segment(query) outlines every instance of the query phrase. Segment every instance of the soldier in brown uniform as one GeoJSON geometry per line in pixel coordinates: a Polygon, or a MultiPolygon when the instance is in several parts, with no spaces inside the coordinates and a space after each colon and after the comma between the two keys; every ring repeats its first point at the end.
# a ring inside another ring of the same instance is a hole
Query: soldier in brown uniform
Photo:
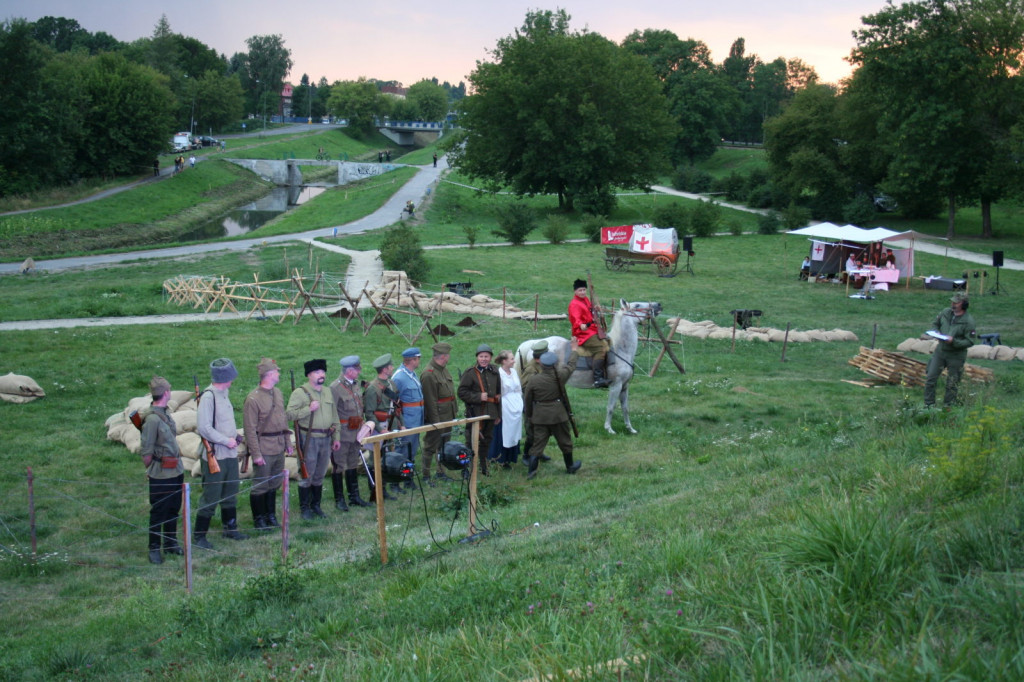
{"type": "MultiPolygon", "coordinates": [[[[540,358],[548,349],[549,345],[547,340],[543,339],[535,343],[531,348],[533,357],[525,365],[520,375],[521,388],[525,391],[528,384],[529,379],[539,373],[541,368],[540,358]]],[[[529,419],[525,419],[524,464],[529,465],[529,454],[533,441],[533,426],[529,419]]],[[[540,460],[547,461],[550,459],[547,455],[543,455],[540,460]]]]}
{"type": "MultiPolygon", "coordinates": [[[[424,424],[434,424],[454,420],[456,416],[455,389],[454,383],[447,367],[451,351],[451,345],[445,342],[439,342],[432,346],[433,356],[428,366],[420,375],[424,405],[424,424]]],[[[436,485],[430,479],[431,464],[440,449],[443,437],[450,433],[451,427],[426,432],[424,439],[423,462],[423,477],[431,486],[436,485]]],[[[439,479],[453,480],[440,469],[435,476],[439,479]]]]}
{"type": "Polygon", "coordinates": [[[304,369],[308,382],[292,391],[285,413],[289,419],[297,422],[301,440],[301,450],[310,477],[299,482],[299,492],[301,515],[304,520],[310,520],[315,516],[326,517],[321,508],[323,482],[331,452],[340,450],[341,445],[340,426],[332,392],[323,388],[326,377],[326,361],[321,358],[305,362],[304,369]]]}
{"type": "Polygon", "coordinates": [[[176,529],[182,501],[183,468],[176,438],[176,426],[167,412],[167,407],[171,394],[170,383],[162,377],[154,376],[150,383],[150,393],[153,399],[151,411],[145,415],[141,430],[141,454],[149,482],[150,513],[149,522],[149,562],[156,564],[162,564],[161,539],[164,553],[182,555],[183,551],[176,541],[176,529]]]}
{"type": "Polygon", "coordinates": [[[285,412],[283,395],[277,387],[280,377],[280,370],[272,359],[262,358],[257,367],[260,379],[259,386],[248,394],[243,405],[243,431],[248,453],[253,463],[253,485],[250,496],[250,504],[256,530],[268,530],[279,526],[276,516],[276,491],[282,486],[286,453],[292,453],[291,432],[285,412]]]}
{"type": "MultiPolygon", "coordinates": [[[[375,433],[383,433],[389,430],[397,430],[402,428],[401,410],[398,409],[398,391],[390,378],[394,367],[391,354],[386,354],[374,359],[373,366],[377,373],[377,378],[368,383],[363,393],[364,418],[376,424],[375,433]]],[[[405,490],[397,483],[391,483],[384,491],[384,499],[398,499],[388,493],[388,487],[394,492],[405,494],[405,490]]],[[[404,439],[395,439],[390,445],[404,446],[404,439]]],[[[371,490],[371,500],[375,497],[371,490]]]]}
{"type": "Polygon", "coordinates": [[[524,392],[524,414],[534,426],[534,440],[528,455],[529,469],[528,478],[532,478],[536,475],[541,456],[550,436],[554,436],[563,456],[567,473],[574,474],[581,467],[581,462],[573,462],[573,445],[569,421],[569,414],[564,401],[564,388],[565,382],[574,370],[578,358],[576,350],[577,346],[574,338],[571,345],[572,351],[568,363],[560,368],[556,368],[557,360],[556,354],[549,351],[543,354],[541,358],[542,370],[531,378],[524,392]]]}
{"type": "Polygon", "coordinates": [[[494,353],[488,344],[480,344],[476,351],[476,364],[463,373],[457,391],[459,398],[466,406],[466,417],[491,416],[490,420],[479,422],[479,444],[477,452],[483,475],[488,475],[487,458],[489,453],[495,422],[501,415],[500,399],[501,393],[501,381],[496,367],[490,363],[494,353]]]}
{"type": "Polygon", "coordinates": [[[329,385],[335,401],[340,427],[341,447],[332,457],[333,472],[332,479],[336,508],[342,511],[350,510],[344,499],[344,485],[348,486],[348,502],[354,506],[369,507],[373,505],[360,497],[358,489],[358,469],[362,464],[360,456],[360,445],[357,440],[359,430],[364,421],[361,389],[358,383],[361,370],[360,358],[356,354],[341,358],[342,375],[329,385]]]}

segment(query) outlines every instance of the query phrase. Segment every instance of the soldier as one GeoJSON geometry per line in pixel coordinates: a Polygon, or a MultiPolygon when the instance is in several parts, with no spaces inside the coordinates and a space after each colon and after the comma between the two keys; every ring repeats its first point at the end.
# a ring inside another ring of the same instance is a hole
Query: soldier
{"type": "Polygon", "coordinates": [[[466,418],[488,415],[492,419],[479,422],[479,443],[477,452],[483,475],[488,475],[487,460],[490,450],[495,421],[501,417],[500,399],[501,393],[501,382],[497,369],[490,363],[493,356],[492,348],[486,344],[480,344],[476,350],[476,364],[463,373],[457,390],[459,398],[466,406],[466,418]]]}
{"type": "Polygon", "coordinates": [[[182,501],[183,468],[175,435],[176,428],[167,410],[172,388],[164,377],[154,376],[150,383],[150,393],[153,399],[151,411],[144,417],[141,433],[141,454],[149,482],[150,513],[149,522],[149,561],[154,564],[162,564],[161,539],[163,542],[163,551],[168,554],[182,555],[183,551],[176,541],[176,529],[182,501]]]}
{"type": "Polygon", "coordinates": [[[283,483],[285,455],[292,453],[291,432],[285,412],[283,395],[277,387],[280,379],[280,371],[273,359],[262,358],[257,367],[260,380],[258,387],[249,393],[243,404],[243,430],[248,453],[252,459],[254,483],[250,495],[250,504],[256,530],[269,530],[279,526],[276,516],[276,493],[283,483]]]}
{"type": "Polygon", "coordinates": [[[363,404],[358,382],[361,371],[360,357],[355,354],[341,358],[342,375],[329,385],[335,401],[340,426],[341,440],[341,447],[332,457],[333,470],[332,479],[336,508],[342,511],[349,511],[344,498],[344,483],[348,488],[348,502],[354,506],[369,507],[374,505],[360,497],[358,489],[358,468],[362,465],[357,437],[363,422],[363,404]]]}
{"type": "Polygon", "coordinates": [[[569,302],[568,313],[571,326],[571,335],[579,346],[587,350],[593,356],[593,375],[595,388],[607,388],[609,383],[605,376],[606,355],[609,349],[607,341],[601,339],[598,330],[598,323],[594,320],[592,303],[588,297],[588,291],[587,282],[581,279],[576,279],[573,284],[574,298],[569,302]]]}
{"type": "Polygon", "coordinates": [[[341,444],[340,426],[333,396],[331,390],[323,390],[326,377],[326,361],[320,358],[305,362],[304,369],[308,382],[292,391],[286,410],[287,417],[297,423],[301,441],[301,451],[310,477],[299,482],[299,493],[301,516],[305,520],[326,516],[321,508],[323,482],[331,452],[340,450],[341,444]]]}
{"type": "MultiPolygon", "coordinates": [[[[430,363],[420,376],[423,395],[425,423],[434,424],[450,421],[456,418],[455,387],[447,366],[450,357],[451,345],[445,342],[437,342],[432,348],[433,355],[430,363]]],[[[436,484],[430,480],[431,463],[440,450],[442,442],[451,431],[451,427],[427,431],[424,440],[423,466],[424,478],[432,487],[436,484]]],[[[453,480],[439,469],[435,478],[446,480],[453,480]]]]}
{"type": "Polygon", "coordinates": [[[967,349],[974,345],[971,337],[975,336],[976,323],[968,312],[969,300],[966,294],[960,293],[952,296],[950,307],[943,310],[938,314],[932,324],[932,328],[944,336],[938,343],[928,364],[924,393],[924,407],[934,407],[936,394],[936,384],[945,368],[947,375],[944,402],[946,408],[958,403],[958,387],[967,355],[967,349]]]}
{"type": "MultiPolygon", "coordinates": [[[[399,396],[398,408],[401,412],[402,426],[410,429],[423,425],[424,405],[422,388],[420,380],[415,372],[421,362],[421,353],[419,348],[411,347],[402,352],[402,365],[393,375],[393,382],[399,396]]],[[[419,434],[411,434],[398,439],[407,444],[409,460],[414,462],[419,448],[419,434]]],[[[405,482],[405,488],[412,489],[417,488],[412,480],[405,482]]]]}
{"type": "Polygon", "coordinates": [[[569,414],[565,403],[564,384],[574,370],[578,358],[575,340],[573,340],[571,357],[566,365],[556,369],[557,357],[555,353],[548,351],[541,356],[542,371],[529,380],[524,395],[524,412],[528,420],[533,423],[534,439],[527,458],[529,465],[528,479],[532,479],[537,473],[539,462],[550,436],[553,435],[563,455],[567,474],[575,474],[581,466],[581,462],[573,462],[573,445],[569,421],[569,414]]]}
{"type": "MultiPolygon", "coordinates": [[[[540,359],[543,354],[548,351],[548,341],[544,339],[537,342],[531,347],[533,358],[525,364],[520,376],[520,381],[524,392],[530,379],[541,371],[540,359]]],[[[524,464],[529,464],[529,454],[533,441],[533,426],[529,419],[524,419],[525,423],[524,460],[524,464]]],[[[550,457],[542,454],[541,461],[549,461],[550,457]]]]}
{"type": "MultiPolygon", "coordinates": [[[[375,359],[372,364],[377,373],[377,377],[366,386],[363,393],[364,418],[368,421],[374,421],[376,424],[375,433],[381,433],[401,428],[401,413],[396,404],[398,393],[390,378],[392,374],[393,366],[391,354],[385,354],[375,359]]],[[[394,492],[405,493],[398,483],[388,485],[394,492]]],[[[398,499],[388,493],[386,488],[384,494],[384,499],[398,499]]],[[[395,445],[401,445],[400,439],[394,439],[400,442],[395,445]]]]}
{"type": "Polygon", "coordinates": [[[223,537],[234,540],[242,540],[248,537],[238,531],[236,506],[239,489],[239,468],[237,448],[239,440],[233,409],[229,396],[229,389],[238,372],[229,358],[219,358],[210,363],[211,383],[201,395],[197,409],[197,430],[200,436],[211,443],[220,471],[211,474],[206,458],[202,460],[203,490],[194,530],[194,545],[206,549],[214,549],[206,536],[213,515],[219,503],[221,511],[223,537]]]}

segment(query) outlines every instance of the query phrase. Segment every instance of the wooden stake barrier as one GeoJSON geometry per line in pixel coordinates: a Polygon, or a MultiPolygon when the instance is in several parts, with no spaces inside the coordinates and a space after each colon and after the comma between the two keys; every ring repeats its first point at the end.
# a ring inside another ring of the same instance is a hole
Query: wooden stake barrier
{"type": "MultiPolygon", "coordinates": [[[[289,501],[290,497],[289,492],[289,486],[290,478],[287,470],[281,472],[283,478],[282,485],[282,514],[281,521],[282,543],[282,561],[286,561],[289,549],[289,501]]],[[[270,512],[274,513],[275,509],[270,512]]]]}
{"type": "Polygon", "coordinates": [[[470,501],[469,500],[470,516],[467,537],[476,534],[477,482],[477,469],[479,457],[479,422],[490,419],[490,416],[484,415],[478,417],[457,419],[449,421],[374,435],[366,438],[362,442],[362,446],[373,445],[374,471],[378,479],[375,486],[375,494],[377,506],[377,521],[382,565],[388,565],[385,508],[383,494],[385,481],[381,478],[382,466],[381,450],[383,443],[393,439],[435,430],[445,429],[468,424],[473,424],[471,437],[474,451],[469,489],[470,501]]]}
{"type": "Polygon", "coordinates": [[[193,579],[193,569],[192,538],[190,522],[191,517],[190,502],[190,485],[187,481],[182,483],[182,544],[184,548],[185,579],[186,591],[190,594],[192,593],[193,579]]]}
{"type": "Polygon", "coordinates": [[[669,342],[661,328],[657,325],[656,318],[650,317],[649,319],[651,326],[656,332],[663,345],[663,352],[667,353],[679,372],[682,374],[686,373],[682,364],[677,358],[669,342]]]}
{"type": "Polygon", "coordinates": [[[37,551],[37,542],[35,517],[34,496],[34,477],[31,467],[27,467],[27,481],[28,495],[29,517],[30,538],[32,555],[34,561],[37,551]]]}

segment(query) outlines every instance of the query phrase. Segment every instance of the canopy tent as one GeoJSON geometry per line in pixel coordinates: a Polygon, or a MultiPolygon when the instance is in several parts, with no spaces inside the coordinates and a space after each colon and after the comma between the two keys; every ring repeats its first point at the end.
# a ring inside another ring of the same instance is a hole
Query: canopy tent
{"type": "Polygon", "coordinates": [[[811,274],[828,273],[838,273],[844,269],[845,256],[855,249],[849,245],[898,242],[908,240],[912,242],[909,248],[894,250],[897,268],[902,276],[908,280],[914,275],[914,259],[913,242],[915,238],[929,236],[912,231],[897,232],[880,227],[866,229],[851,225],[840,226],[827,222],[786,232],[790,235],[806,236],[812,241],[811,254],[811,274]]]}

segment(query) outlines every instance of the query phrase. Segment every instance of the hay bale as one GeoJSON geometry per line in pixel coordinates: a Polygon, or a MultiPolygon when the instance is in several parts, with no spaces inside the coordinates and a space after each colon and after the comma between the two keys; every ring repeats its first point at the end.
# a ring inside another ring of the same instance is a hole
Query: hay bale
{"type": "Polygon", "coordinates": [[[17,375],[12,372],[0,377],[0,399],[17,404],[23,404],[45,396],[45,392],[33,378],[23,375],[17,375]]]}

